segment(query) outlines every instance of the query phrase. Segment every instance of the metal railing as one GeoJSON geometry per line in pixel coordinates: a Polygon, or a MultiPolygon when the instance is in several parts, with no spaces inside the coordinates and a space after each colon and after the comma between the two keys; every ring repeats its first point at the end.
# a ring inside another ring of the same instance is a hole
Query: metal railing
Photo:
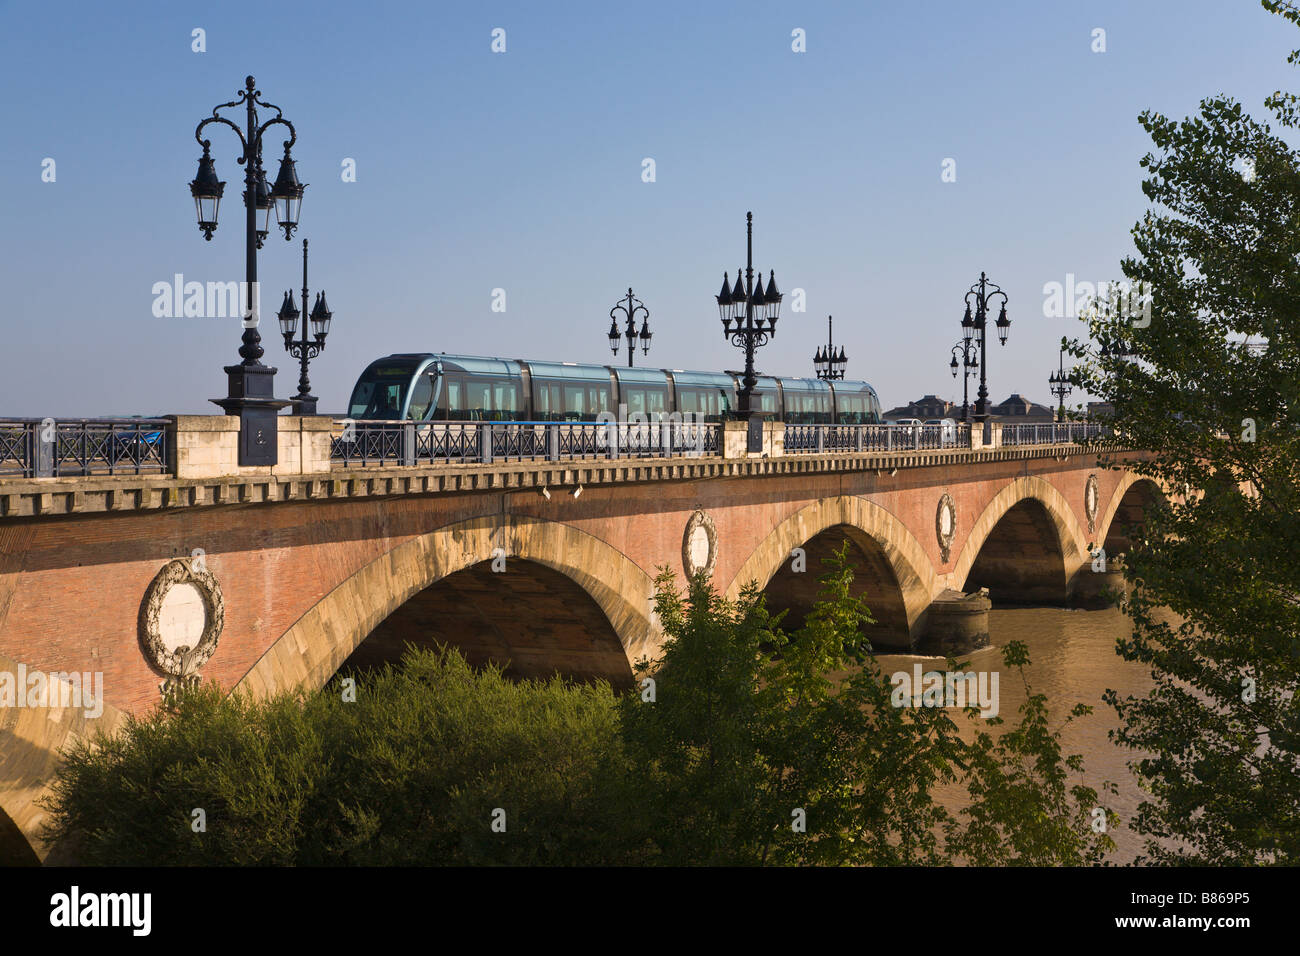
{"type": "Polygon", "coordinates": [[[548,461],[634,457],[696,457],[720,453],[721,425],[716,423],[650,422],[438,422],[430,423],[344,420],[336,423],[339,434],[332,439],[331,458],[344,467],[378,465],[411,466],[434,463],[480,463],[521,461],[548,461]]]}
{"type": "MultiPolygon", "coordinates": [[[[695,457],[720,455],[722,426],[717,423],[648,422],[439,422],[431,423],[341,420],[335,423],[340,433],[333,438],[331,458],[344,467],[383,465],[411,466],[434,463],[476,463],[643,457],[695,457]]],[[[971,448],[971,424],[957,423],[932,425],[867,424],[863,425],[787,424],[784,431],[784,454],[872,453],[971,448]]],[[[1105,426],[1097,423],[1070,422],[1029,425],[1001,425],[999,445],[1069,444],[1101,434],[1105,426]]]]}
{"type": "Polygon", "coordinates": [[[809,454],[851,452],[882,452],[970,447],[970,426],[958,423],[954,425],[904,425],[882,424],[847,425],[806,425],[786,424],[783,450],[788,454],[809,454]]]}
{"type": "Polygon", "coordinates": [[[167,456],[166,430],[173,423],[162,419],[57,419],[0,419],[0,477],[59,477],[104,474],[111,475],[132,475],[170,472],[167,456]]]}
{"type": "Polygon", "coordinates": [[[1001,425],[1001,446],[1017,446],[1051,444],[1069,444],[1097,437],[1104,433],[1106,426],[1096,422],[1062,422],[1054,423],[1001,425]]]}

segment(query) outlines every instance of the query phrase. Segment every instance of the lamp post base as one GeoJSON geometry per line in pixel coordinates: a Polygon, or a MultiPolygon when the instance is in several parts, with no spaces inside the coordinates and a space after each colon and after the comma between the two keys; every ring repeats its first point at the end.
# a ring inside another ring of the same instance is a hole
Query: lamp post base
{"type": "Polygon", "coordinates": [[[259,365],[247,366],[243,364],[223,367],[228,376],[228,397],[210,400],[228,414],[239,417],[240,427],[238,463],[241,467],[272,466],[278,464],[278,411],[292,403],[273,398],[275,368],[259,365]]]}

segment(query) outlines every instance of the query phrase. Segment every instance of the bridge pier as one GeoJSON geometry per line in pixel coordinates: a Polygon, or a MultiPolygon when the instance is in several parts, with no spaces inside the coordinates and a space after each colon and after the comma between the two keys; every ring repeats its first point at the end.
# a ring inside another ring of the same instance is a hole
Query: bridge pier
{"type": "Polygon", "coordinates": [[[928,654],[956,656],[990,644],[989,615],[992,605],[987,589],[981,588],[977,593],[967,594],[947,588],[931,603],[918,623],[916,645],[918,651],[928,654]]]}

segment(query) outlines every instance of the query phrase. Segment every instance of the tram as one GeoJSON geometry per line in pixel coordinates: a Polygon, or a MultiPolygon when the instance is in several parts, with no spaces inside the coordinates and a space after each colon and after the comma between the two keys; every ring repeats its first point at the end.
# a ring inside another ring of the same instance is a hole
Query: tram
{"type": "MultiPolygon", "coordinates": [[[[734,417],[741,385],[741,373],[639,368],[428,353],[401,353],[377,359],[362,372],[349,400],[348,417],[355,420],[567,422],[597,421],[618,414],[622,405],[627,415],[680,414],[698,421],[719,421],[734,417]]],[[[867,382],[842,380],[830,383],[815,378],[758,376],[751,407],[762,416],[792,424],[865,424],[881,422],[881,408],[876,391],[867,382]]]]}

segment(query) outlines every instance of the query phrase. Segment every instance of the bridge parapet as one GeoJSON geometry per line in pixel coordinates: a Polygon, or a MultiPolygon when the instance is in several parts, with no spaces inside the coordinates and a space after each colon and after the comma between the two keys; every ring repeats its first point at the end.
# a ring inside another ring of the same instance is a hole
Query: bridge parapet
{"type": "Polygon", "coordinates": [[[1082,444],[1060,444],[977,449],[951,448],[873,452],[843,452],[726,459],[718,455],[689,458],[635,458],[546,461],[495,461],[488,463],[423,463],[412,466],[378,463],[366,468],[335,466],[331,472],[285,474],[281,471],[266,475],[230,474],[183,478],[171,475],[61,477],[37,479],[0,478],[0,518],[27,518],[107,512],[151,511],[302,501],[316,501],[398,496],[559,489],[604,485],[835,473],[874,472],[881,474],[937,466],[967,467],[995,461],[1063,460],[1096,454],[1082,444]]]}

